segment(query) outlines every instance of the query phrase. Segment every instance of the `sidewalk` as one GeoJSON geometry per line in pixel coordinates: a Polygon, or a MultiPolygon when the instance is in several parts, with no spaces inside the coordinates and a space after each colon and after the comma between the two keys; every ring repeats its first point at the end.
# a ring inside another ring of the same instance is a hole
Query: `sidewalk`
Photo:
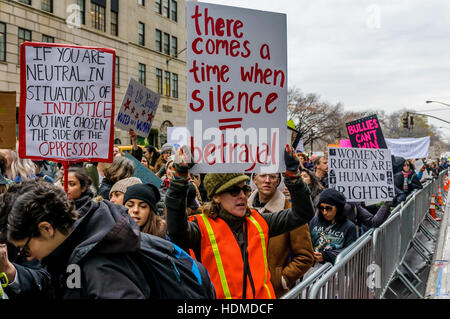
{"type": "Polygon", "coordinates": [[[430,271],[425,295],[425,299],[450,299],[450,221],[449,217],[450,209],[449,205],[446,205],[445,211],[442,217],[440,232],[436,249],[430,271]]]}

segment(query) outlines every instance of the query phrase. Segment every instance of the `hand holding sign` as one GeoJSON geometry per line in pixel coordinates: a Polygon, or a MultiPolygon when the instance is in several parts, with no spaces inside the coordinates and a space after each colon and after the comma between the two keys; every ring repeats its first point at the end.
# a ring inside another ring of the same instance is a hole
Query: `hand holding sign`
{"type": "Polygon", "coordinates": [[[187,146],[183,146],[179,148],[179,149],[175,154],[175,158],[174,160],[173,167],[177,173],[173,174],[177,176],[184,177],[188,175],[188,173],[189,169],[193,167],[195,164],[193,161],[193,157],[190,148],[187,146]]]}

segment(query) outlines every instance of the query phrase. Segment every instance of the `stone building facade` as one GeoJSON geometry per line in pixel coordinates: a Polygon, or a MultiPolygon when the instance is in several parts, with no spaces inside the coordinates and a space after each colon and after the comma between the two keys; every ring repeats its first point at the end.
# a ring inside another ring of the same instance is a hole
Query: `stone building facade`
{"type": "MultiPolygon", "coordinates": [[[[159,146],[165,142],[167,126],[186,126],[186,53],[185,0],[22,0],[0,0],[0,91],[17,91],[17,107],[19,102],[19,45],[26,41],[59,43],[111,48],[116,49],[116,115],[121,104],[130,78],[138,80],[151,90],[160,93],[161,99],[149,138],[151,144],[159,146]]],[[[126,145],[130,143],[128,132],[116,129],[115,138],[121,140],[121,144],[126,145]]]]}

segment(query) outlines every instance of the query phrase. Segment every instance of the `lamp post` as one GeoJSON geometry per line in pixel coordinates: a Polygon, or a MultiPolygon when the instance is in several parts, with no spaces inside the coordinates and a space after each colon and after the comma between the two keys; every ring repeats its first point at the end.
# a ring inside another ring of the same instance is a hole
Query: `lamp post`
{"type": "Polygon", "coordinates": [[[431,101],[430,100],[426,101],[427,105],[429,103],[437,103],[448,106],[450,107],[450,104],[445,103],[437,101],[431,101]]]}

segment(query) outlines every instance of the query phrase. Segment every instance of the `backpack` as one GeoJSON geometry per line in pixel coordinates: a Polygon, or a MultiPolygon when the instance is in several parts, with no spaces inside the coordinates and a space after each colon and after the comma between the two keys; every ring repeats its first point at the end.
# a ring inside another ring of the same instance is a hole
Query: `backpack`
{"type": "Polygon", "coordinates": [[[141,233],[141,246],[137,253],[142,263],[143,274],[149,276],[148,281],[151,285],[152,293],[153,297],[159,299],[216,299],[215,289],[210,279],[208,271],[202,264],[195,260],[179,247],[171,242],[155,236],[145,233],[141,233]]]}

